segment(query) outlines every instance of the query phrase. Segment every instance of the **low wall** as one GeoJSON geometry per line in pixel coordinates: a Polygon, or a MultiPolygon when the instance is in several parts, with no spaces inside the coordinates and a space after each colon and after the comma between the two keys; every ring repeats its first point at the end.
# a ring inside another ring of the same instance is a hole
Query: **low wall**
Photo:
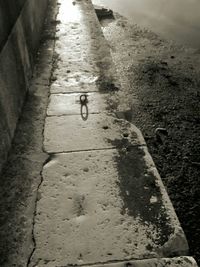
{"type": "MultiPolygon", "coordinates": [[[[18,7],[13,19],[11,24],[7,25],[4,30],[4,33],[1,38],[1,44],[4,43],[0,52],[0,171],[6,159],[8,151],[9,151],[16,126],[27,91],[29,87],[29,81],[31,77],[33,68],[33,59],[38,47],[39,42],[48,2],[48,0],[28,0],[24,1],[22,0],[17,4],[22,3],[18,7]],[[15,23],[11,29],[10,28],[12,23],[15,23]],[[17,13],[18,17],[14,19],[17,13]],[[5,36],[7,32],[8,36],[5,36]],[[20,6],[21,10],[19,10],[20,6]]],[[[1,8],[1,13],[7,14],[1,8]]],[[[2,26],[0,30],[2,32],[2,26]]]]}

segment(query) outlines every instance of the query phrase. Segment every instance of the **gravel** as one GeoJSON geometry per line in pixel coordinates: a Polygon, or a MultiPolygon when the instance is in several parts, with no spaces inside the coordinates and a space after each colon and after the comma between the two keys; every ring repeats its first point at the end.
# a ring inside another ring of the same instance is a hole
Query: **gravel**
{"type": "Polygon", "coordinates": [[[119,111],[126,111],[127,119],[131,121],[141,129],[148,145],[151,154],[160,173],[174,207],[187,237],[191,253],[200,265],[200,216],[200,111],[200,51],[178,45],[171,41],[163,39],[149,30],[141,29],[138,25],[131,23],[122,16],[115,14],[115,20],[103,20],[101,21],[104,34],[110,45],[112,55],[120,81],[122,86],[120,91],[115,93],[111,98],[112,106],[119,111]]]}

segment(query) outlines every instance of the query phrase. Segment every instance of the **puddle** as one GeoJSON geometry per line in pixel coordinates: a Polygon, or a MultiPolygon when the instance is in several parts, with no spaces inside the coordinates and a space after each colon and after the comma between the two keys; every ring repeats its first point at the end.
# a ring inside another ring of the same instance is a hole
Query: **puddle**
{"type": "Polygon", "coordinates": [[[192,47],[196,48],[200,48],[200,17],[199,13],[200,7],[200,0],[168,0],[170,1],[162,0],[96,0],[92,0],[93,4],[97,5],[101,5],[111,9],[116,12],[126,17],[136,23],[144,27],[148,28],[164,37],[165,38],[174,40],[179,43],[192,47]]]}

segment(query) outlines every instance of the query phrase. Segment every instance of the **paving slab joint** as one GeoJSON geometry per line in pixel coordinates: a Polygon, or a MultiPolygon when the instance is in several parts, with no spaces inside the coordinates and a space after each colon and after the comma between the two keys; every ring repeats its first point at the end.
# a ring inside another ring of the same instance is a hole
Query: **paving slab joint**
{"type": "Polygon", "coordinates": [[[198,266],[194,258],[190,256],[180,256],[182,257],[164,258],[156,258],[146,259],[136,260],[120,261],[116,262],[100,263],[95,264],[91,265],[83,265],[81,266],[102,267],[198,267],[198,266]]]}
{"type": "MultiPolygon", "coordinates": [[[[33,217],[32,226],[32,238],[33,248],[28,259],[27,263],[27,267],[28,267],[31,261],[33,255],[35,251],[37,243],[36,245],[36,242],[34,232],[35,224],[36,224],[35,220],[37,212],[37,204],[39,196],[38,193],[42,183],[43,183],[43,176],[42,174],[44,166],[50,161],[50,157],[49,155],[45,161],[44,161],[42,169],[40,173],[40,183],[38,184],[36,192],[35,205],[33,217]]],[[[47,153],[45,152],[44,152],[45,154],[47,153]]]]}

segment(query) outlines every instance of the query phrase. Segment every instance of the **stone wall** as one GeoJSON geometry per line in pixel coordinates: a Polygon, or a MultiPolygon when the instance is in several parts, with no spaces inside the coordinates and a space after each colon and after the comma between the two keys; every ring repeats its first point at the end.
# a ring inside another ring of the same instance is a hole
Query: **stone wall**
{"type": "Polygon", "coordinates": [[[44,21],[48,0],[11,0],[7,1],[1,1],[0,6],[0,66],[0,171],[6,159],[8,151],[9,151],[16,126],[27,91],[29,87],[29,81],[31,77],[34,63],[33,59],[38,47],[42,28],[44,21]]]}
{"type": "Polygon", "coordinates": [[[25,0],[9,0],[7,1],[3,0],[1,1],[0,2],[0,50],[1,50],[7,40],[8,37],[20,13],[25,2],[25,0]]]}

